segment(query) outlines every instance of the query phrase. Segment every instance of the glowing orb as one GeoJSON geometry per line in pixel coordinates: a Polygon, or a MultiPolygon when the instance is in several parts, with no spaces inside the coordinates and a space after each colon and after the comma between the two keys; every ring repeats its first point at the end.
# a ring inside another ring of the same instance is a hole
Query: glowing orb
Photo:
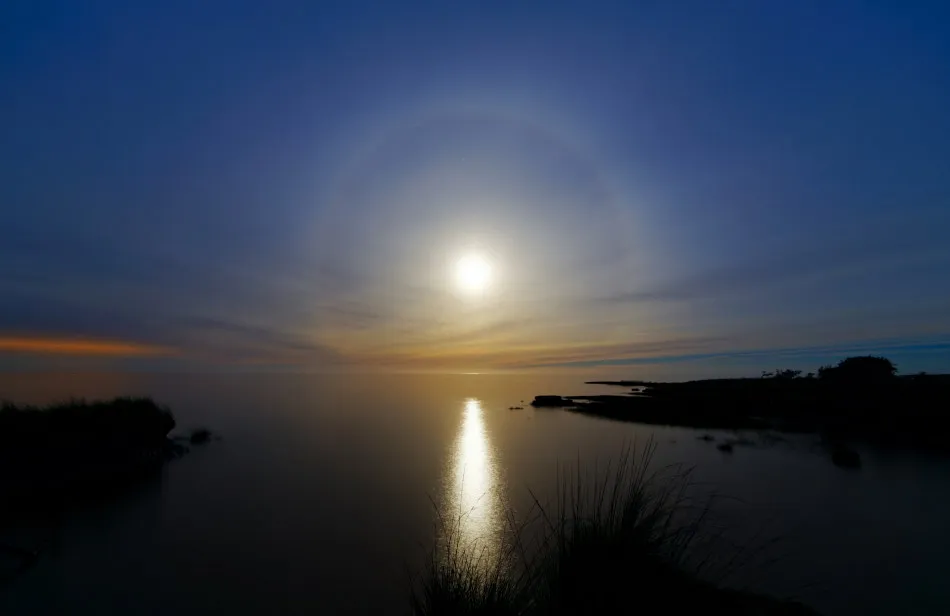
{"type": "Polygon", "coordinates": [[[477,254],[471,254],[463,257],[457,261],[455,269],[455,281],[459,289],[467,293],[476,294],[485,291],[491,283],[492,275],[492,264],[487,258],[477,254]]]}

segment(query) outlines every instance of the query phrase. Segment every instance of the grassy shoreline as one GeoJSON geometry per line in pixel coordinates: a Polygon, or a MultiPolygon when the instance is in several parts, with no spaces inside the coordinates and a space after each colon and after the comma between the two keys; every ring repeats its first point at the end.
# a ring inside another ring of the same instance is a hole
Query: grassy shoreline
{"type": "Polygon", "coordinates": [[[693,495],[688,472],[681,469],[652,471],[650,463],[655,447],[651,442],[639,454],[633,449],[625,449],[617,464],[593,475],[582,473],[579,466],[559,475],[559,489],[554,504],[543,504],[535,498],[535,508],[525,521],[515,522],[512,514],[502,550],[490,551],[484,545],[462,543],[457,525],[441,530],[449,536],[434,550],[422,575],[415,580],[411,596],[411,613],[415,616],[480,615],[563,616],[640,612],[757,614],[762,615],[815,615],[815,611],[796,601],[771,597],[748,590],[731,588],[726,582],[735,568],[742,565],[743,549],[722,549],[720,530],[710,523],[713,501],[693,495]]]}

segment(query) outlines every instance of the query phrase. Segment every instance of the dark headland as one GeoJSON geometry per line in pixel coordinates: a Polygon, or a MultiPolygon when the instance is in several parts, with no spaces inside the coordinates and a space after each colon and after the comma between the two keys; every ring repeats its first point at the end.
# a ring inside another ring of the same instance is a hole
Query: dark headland
{"type": "Polygon", "coordinates": [[[950,407],[950,375],[898,375],[894,363],[883,357],[864,356],[849,358],[806,375],[797,370],[778,370],[763,373],[759,378],[712,379],[682,382],[618,381],[594,381],[590,383],[636,388],[627,394],[583,396],[543,396],[535,401],[535,406],[562,406],[572,411],[618,420],[652,424],[713,429],[766,429],[790,432],[819,433],[832,437],[865,439],[882,443],[950,449],[948,411],[950,407]]]}
{"type": "Polygon", "coordinates": [[[22,572],[37,560],[43,548],[19,537],[15,529],[21,526],[54,525],[62,514],[81,505],[118,495],[154,477],[166,461],[186,450],[168,436],[177,424],[170,410],[147,398],[117,398],[113,400],[90,402],[74,400],[45,407],[22,406],[6,403],[0,404],[0,582],[22,572]]]}

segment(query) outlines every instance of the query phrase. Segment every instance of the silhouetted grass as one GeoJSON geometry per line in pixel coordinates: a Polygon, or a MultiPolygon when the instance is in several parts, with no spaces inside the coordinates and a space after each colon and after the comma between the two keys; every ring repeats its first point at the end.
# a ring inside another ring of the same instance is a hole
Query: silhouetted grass
{"type": "Polygon", "coordinates": [[[497,615],[501,616],[527,614],[533,606],[532,586],[529,581],[529,571],[520,566],[516,554],[509,550],[502,554],[493,554],[488,550],[469,545],[463,545],[455,535],[430,558],[425,574],[419,579],[411,598],[412,613],[420,615],[497,615]]]}
{"type": "Polygon", "coordinates": [[[423,574],[414,579],[411,606],[412,613],[419,615],[495,615],[528,614],[533,604],[534,583],[530,576],[535,572],[532,567],[525,566],[528,558],[524,543],[527,534],[526,522],[518,523],[508,511],[507,532],[504,537],[490,536],[468,541],[462,529],[472,511],[459,511],[450,516],[433,503],[438,516],[436,535],[440,538],[428,556],[423,574]]]}
{"type": "Polygon", "coordinates": [[[457,532],[430,558],[425,572],[414,588],[411,603],[412,613],[421,616],[504,614],[560,616],[583,614],[648,613],[688,613],[699,610],[737,614],[814,614],[803,606],[737,590],[724,589],[722,583],[755,553],[739,548],[724,549],[723,531],[711,524],[712,498],[695,496],[688,470],[676,467],[651,471],[650,462],[655,448],[652,443],[639,452],[626,447],[618,461],[601,472],[585,473],[579,464],[559,472],[557,496],[553,505],[534,499],[534,510],[527,520],[518,524],[509,518],[510,537],[502,551],[492,551],[462,544],[457,532]]]}

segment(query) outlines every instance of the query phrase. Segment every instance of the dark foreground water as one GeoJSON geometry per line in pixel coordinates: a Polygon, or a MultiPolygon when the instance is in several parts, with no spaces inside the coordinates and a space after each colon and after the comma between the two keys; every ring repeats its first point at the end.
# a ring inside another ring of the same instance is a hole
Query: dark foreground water
{"type": "MultiPolygon", "coordinates": [[[[0,397],[20,402],[46,402],[71,396],[151,395],[172,407],[182,428],[210,425],[224,438],[171,463],[160,479],[115,504],[71,515],[52,527],[32,530],[51,546],[35,569],[0,590],[0,614],[250,614],[405,613],[410,572],[418,567],[435,536],[433,501],[452,511],[467,511],[461,530],[467,539],[490,538],[508,509],[526,510],[529,487],[543,497],[553,493],[558,462],[603,463],[634,438],[641,444],[652,436],[657,446],[654,464],[684,463],[695,467],[695,478],[736,499],[724,503],[725,517],[742,533],[780,539],[768,552],[779,560],[768,567],[751,566],[738,577],[762,589],[795,596],[828,614],[950,614],[950,531],[950,459],[926,454],[862,449],[863,469],[839,470],[807,437],[767,448],[737,447],[731,456],[698,439],[699,431],[610,422],[556,410],[508,410],[539,393],[580,394],[604,389],[581,385],[582,377],[460,375],[456,376],[162,375],[65,375],[9,374],[0,376],[0,397]]],[[[637,602],[635,581],[631,583],[631,605],[637,602]]]]}

